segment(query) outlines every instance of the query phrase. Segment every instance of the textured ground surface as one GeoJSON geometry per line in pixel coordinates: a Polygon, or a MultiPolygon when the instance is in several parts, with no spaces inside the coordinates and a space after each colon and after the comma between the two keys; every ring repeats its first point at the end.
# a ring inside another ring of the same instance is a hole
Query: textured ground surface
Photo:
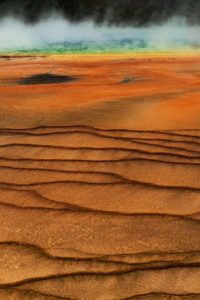
{"type": "Polygon", "coordinates": [[[79,299],[84,300],[167,299],[200,299],[200,93],[200,57],[179,58],[173,57],[110,59],[63,59],[30,57],[18,59],[2,57],[0,63],[0,300],[36,300],[79,299]],[[65,82],[57,82],[58,78],[76,78],[65,82]],[[33,83],[32,78],[43,79],[33,83]]]}

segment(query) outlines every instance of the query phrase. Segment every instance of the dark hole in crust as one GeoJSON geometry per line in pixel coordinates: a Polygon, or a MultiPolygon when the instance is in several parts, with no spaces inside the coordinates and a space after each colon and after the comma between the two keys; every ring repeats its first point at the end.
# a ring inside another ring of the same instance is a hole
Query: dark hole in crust
{"type": "Polygon", "coordinates": [[[120,84],[126,84],[131,83],[135,81],[135,78],[130,77],[127,77],[123,78],[120,82],[120,84]]]}
{"type": "Polygon", "coordinates": [[[17,83],[21,85],[28,85],[45,84],[64,83],[71,82],[77,80],[78,80],[78,78],[70,76],[63,75],[59,75],[47,73],[43,74],[38,74],[26,77],[27,78],[20,79],[17,83]]]}

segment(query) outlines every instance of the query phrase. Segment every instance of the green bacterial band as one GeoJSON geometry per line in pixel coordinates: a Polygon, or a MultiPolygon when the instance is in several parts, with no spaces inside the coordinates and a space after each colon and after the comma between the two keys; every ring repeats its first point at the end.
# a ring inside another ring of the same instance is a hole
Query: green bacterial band
{"type": "Polygon", "coordinates": [[[4,53],[29,54],[29,53],[34,54],[56,54],[60,55],[65,54],[119,54],[126,53],[124,54],[133,53],[139,53],[143,54],[148,53],[166,53],[164,52],[173,53],[186,52],[188,51],[199,52],[200,48],[200,43],[187,43],[183,41],[178,41],[166,47],[158,47],[154,46],[150,47],[145,41],[141,40],[121,40],[123,41],[118,41],[102,43],[98,43],[90,42],[88,43],[84,42],[68,43],[68,42],[60,44],[50,44],[35,48],[21,49],[20,48],[11,50],[7,49],[3,51],[4,53]]]}

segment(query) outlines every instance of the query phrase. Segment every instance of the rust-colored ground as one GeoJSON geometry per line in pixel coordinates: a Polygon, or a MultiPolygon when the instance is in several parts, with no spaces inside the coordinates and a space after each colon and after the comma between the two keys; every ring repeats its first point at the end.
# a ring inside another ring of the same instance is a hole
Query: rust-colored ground
{"type": "Polygon", "coordinates": [[[200,299],[200,162],[200,56],[176,56],[122,57],[35,57],[0,59],[0,300],[57,299],[110,300],[118,299],[200,299]],[[66,83],[19,85],[32,76],[41,74],[52,79],[51,75],[64,75],[74,79],[66,83]]]}
{"type": "Polygon", "coordinates": [[[0,60],[0,98],[1,112],[0,126],[5,127],[21,128],[48,125],[88,125],[106,128],[120,128],[145,130],[178,129],[192,129],[200,128],[200,107],[199,103],[200,87],[200,58],[178,58],[174,57],[170,58],[162,57],[158,58],[148,57],[150,58],[109,59],[89,59],[82,60],[77,58],[72,61],[52,58],[24,59],[0,60]],[[21,78],[35,74],[49,73],[64,75],[77,76],[79,80],[64,84],[19,86],[14,83],[21,78]]]}

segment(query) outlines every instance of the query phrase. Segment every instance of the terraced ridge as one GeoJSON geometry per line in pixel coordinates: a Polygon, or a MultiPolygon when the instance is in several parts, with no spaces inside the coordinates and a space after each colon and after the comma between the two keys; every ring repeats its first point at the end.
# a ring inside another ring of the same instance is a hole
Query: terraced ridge
{"type": "Polygon", "coordinates": [[[42,127],[30,129],[0,129],[0,266],[0,299],[10,300],[37,299],[81,299],[85,300],[132,299],[200,299],[200,230],[200,130],[150,131],[116,130],[101,129],[84,126],[42,127]]]}

